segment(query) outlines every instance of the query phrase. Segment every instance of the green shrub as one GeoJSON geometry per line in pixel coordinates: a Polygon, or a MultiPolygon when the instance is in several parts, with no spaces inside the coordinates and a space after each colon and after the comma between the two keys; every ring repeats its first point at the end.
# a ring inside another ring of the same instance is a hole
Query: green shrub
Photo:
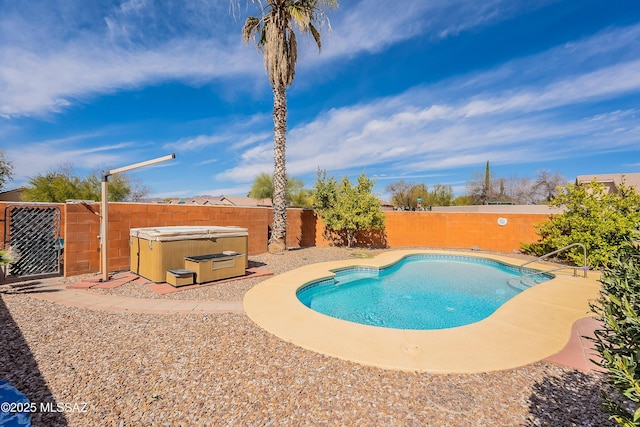
{"type": "MultiPolygon", "coordinates": [[[[629,187],[623,184],[619,185],[617,193],[607,193],[604,186],[594,181],[586,185],[569,184],[559,188],[559,192],[549,205],[566,209],[562,214],[553,216],[537,226],[537,233],[540,237],[540,242],[521,245],[524,252],[540,256],[559,249],[574,243],[583,243],[587,249],[587,262],[590,267],[597,268],[609,265],[613,256],[621,245],[640,224],[640,196],[633,187],[629,187]]],[[[560,258],[575,265],[582,265],[584,253],[578,248],[559,254],[560,258]]]]}
{"type": "Polygon", "coordinates": [[[0,266],[3,266],[8,264],[17,260],[17,256],[11,248],[7,248],[0,250],[0,266]]]}
{"type": "Polygon", "coordinates": [[[339,184],[333,177],[327,178],[325,171],[318,171],[317,180],[314,187],[313,200],[313,208],[322,219],[326,226],[328,233],[336,235],[340,241],[350,247],[357,243],[361,236],[363,241],[371,240],[370,234],[384,231],[385,218],[378,199],[373,193],[374,182],[362,174],[357,178],[357,182],[354,186],[346,176],[339,184]]]}
{"type": "Polygon", "coordinates": [[[591,305],[593,312],[597,314],[602,322],[602,329],[595,330],[595,347],[603,360],[595,362],[607,371],[607,384],[611,387],[603,392],[604,405],[613,420],[623,426],[640,426],[640,251],[640,244],[629,238],[620,244],[619,251],[602,274],[602,286],[598,304],[591,305]]]}

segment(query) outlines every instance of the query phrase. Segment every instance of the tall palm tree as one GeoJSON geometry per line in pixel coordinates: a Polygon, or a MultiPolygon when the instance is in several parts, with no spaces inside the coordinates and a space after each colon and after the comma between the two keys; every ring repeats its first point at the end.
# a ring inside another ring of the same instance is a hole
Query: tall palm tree
{"type": "Polygon", "coordinates": [[[321,46],[321,39],[317,26],[325,21],[326,16],[322,8],[333,8],[338,6],[338,0],[251,0],[262,7],[259,16],[252,16],[247,18],[242,30],[242,36],[245,44],[254,39],[264,58],[265,68],[272,87],[274,99],[273,115],[274,125],[274,190],[273,201],[274,217],[271,238],[269,242],[269,253],[281,253],[285,250],[286,220],[286,162],[285,158],[287,119],[287,105],[286,90],[293,82],[297,57],[297,44],[294,25],[302,32],[311,34],[319,50],[321,46]]]}

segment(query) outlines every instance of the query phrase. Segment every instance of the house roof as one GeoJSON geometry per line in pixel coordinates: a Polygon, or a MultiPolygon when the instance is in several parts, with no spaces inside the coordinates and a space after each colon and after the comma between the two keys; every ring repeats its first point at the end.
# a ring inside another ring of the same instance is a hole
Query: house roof
{"type": "Polygon", "coordinates": [[[232,206],[244,206],[267,207],[272,207],[272,200],[267,198],[259,199],[252,198],[248,197],[234,196],[222,196],[220,200],[229,202],[232,206]]]}
{"type": "Polygon", "coordinates": [[[254,207],[271,207],[272,203],[271,199],[256,199],[248,197],[236,196],[226,196],[198,196],[190,198],[186,198],[172,199],[167,202],[170,204],[177,204],[219,206],[231,206],[254,207]]]}
{"type": "Polygon", "coordinates": [[[577,176],[576,180],[576,184],[586,184],[596,179],[597,182],[604,183],[611,183],[617,186],[624,182],[626,186],[631,186],[635,187],[640,192],[640,173],[620,173],[618,174],[601,174],[581,175],[577,176]]]}
{"type": "Polygon", "coordinates": [[[21,201],[21,197],[22,193],[26,190],[25,186],[20,188],[14,189],[0,192],[0,201],[21,201]]]}

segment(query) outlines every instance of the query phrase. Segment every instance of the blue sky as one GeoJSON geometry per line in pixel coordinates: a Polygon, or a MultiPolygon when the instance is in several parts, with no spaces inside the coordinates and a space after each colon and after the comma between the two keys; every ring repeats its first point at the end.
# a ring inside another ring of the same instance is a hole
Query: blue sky
{"type": "MultiPolygon", "coordinates": [[[[354,178],[363,172],[376,180],[376,191],[384,198],[386,185],[397,180],[452,185],[457,194],[463,194],[466,183],[490,161],[494,175],[502,177],[532,177],[542,168],[560,173],[570,181],[580,174],[640,172],[640,0],[482,0],[342,0],[338,9],[329,12],[331,32],[324,31],[322,53],[305,37],[299,37],[299,59],[296,78],[288,93],[287,171],[312,187],[318,167],[333,176],[354,178]]],[[[130,173],[159,197],[186,197],[196,195],[246,195],[256,174],[272,171],[272,94],[260,55],[253,45],[242,44],[240,33],[244,18],[257,9],[243,0],[233,15],[229,0],[158,1],[56,0],[0,0],[0,146],[15,165],[15,179],[8,187],[24,186],[30,177],[70,164],[78,175],[128,165],[175,152],[177,159],[130,173]]]]}

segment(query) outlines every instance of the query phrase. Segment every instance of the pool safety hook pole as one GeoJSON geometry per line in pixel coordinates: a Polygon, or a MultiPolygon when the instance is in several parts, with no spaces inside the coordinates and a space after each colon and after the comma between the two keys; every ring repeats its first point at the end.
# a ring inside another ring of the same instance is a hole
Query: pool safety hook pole
{"type": "Polygon", "coordinates": [[[100,233],[101,255],[101,265],[102,281],[109,281],[108,268],[108,248],[109,244],[108,237],[108,177],[115,174],[151,165],[165,161],[175,159],[175,153],[172,154],[139,163],[110,170],[107,172],[103,172],[101,186],[102,207],[101,210],[101,229],[100,233]]]}

